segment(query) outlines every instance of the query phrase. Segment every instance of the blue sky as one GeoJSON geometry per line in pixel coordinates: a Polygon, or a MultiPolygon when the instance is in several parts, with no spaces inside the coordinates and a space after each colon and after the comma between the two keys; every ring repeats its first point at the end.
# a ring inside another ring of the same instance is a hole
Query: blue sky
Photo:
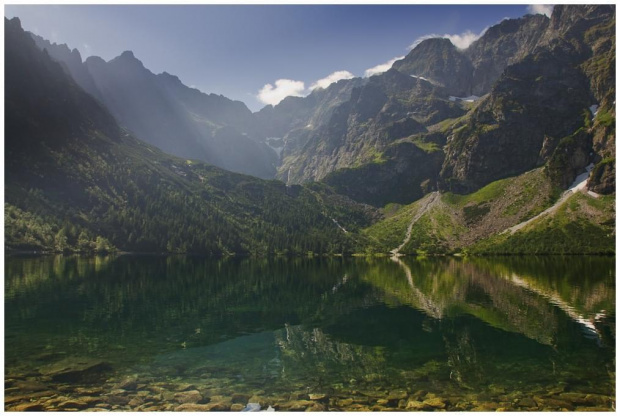
{"type": "MultiPolygon", "coordinates": [[[[193,86],[204,92],[221,94],[244,102],[255,112],[268,102],[275,103],[287,94],[304,95],[317,85],[323,86],[338,78],[365,75],[367,70],[406,54],[417,39],[427,35],[453,35],[453,43],[467,44],[487,27],[507,18],[519,17],[530,12],[526,5],[400,5],[393,6],[373,5],[275,5],[271,6],[199,5],[170,6],[164,5],[81,5],[5,5],[5,15],[10,18],[18,15],[24,28],[57,43],[65,43],[81,52],[83,59],[93,54],[108,60],[129,49],[154,73],[168,72],[177,76],[187,85],[193,86]]],[[[378,67],[374,72],[387,68],[378,67]]]]}

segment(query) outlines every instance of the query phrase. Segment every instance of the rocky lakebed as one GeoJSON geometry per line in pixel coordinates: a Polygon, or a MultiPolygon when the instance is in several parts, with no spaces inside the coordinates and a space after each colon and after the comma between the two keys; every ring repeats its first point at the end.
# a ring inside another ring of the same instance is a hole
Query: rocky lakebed
{"type": "Polygon", "coordinates": [[[513,389],[493,384],[478,392],[468,391],[449,380],[432,380],[414,376],[402,385],[393,385],[387,378],[377,379],[369,375],[368,380],[351,380],[346,384],[326,385],[319,389],[306,388],[302,383],[291,382],[288,387],[284,385],[268,393],[256,383],[245,383],[240,375],[227,377],[225,373],[218,377],[216,368],[194,369],[190,374],[172,375],[168,369],[163,368],[161,373],[145,374],[121,374],[113,371],[109,363],[91,358],[68,357],[40,367],[35,371],[20,374],[12,373],[5,375],[5,411],[277,411],[612,411],[616,408],[614,398],[599,392],[595,388],[574,390],[567,382],[554,385],[531,385],[513,389]]]}

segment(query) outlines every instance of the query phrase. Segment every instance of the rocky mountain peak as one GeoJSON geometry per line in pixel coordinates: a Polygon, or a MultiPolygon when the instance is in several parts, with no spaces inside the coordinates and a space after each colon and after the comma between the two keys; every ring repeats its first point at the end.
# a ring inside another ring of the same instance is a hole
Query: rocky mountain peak
{"type": "Polygon", "coordinates": [[[143,64],[140,60],[136,58],[133,52],[128,50],[123,52],[122,54],[108,62],[113,65],[120,65],[126,68],[146,69],[143,64]]]}
{"type": "Polygon", "coordinates": [[[471,92],[471,79],[473,68],[468,58],[452,44],[451,40],[444,38],[431,38],[421,42],[403,59],[394,63],[392,68],[410,76],[421,77],[446,88],[452,96],[468,96],[471,92]]]}
{"type": "Polygon", "coordinates": [[[123,59],[130,60],[136,59],[132,51],[128,50],[126,51],[124,51],[119,57],[123,59]]]}
{"type": "Polygon", "coordinates": [[[105,65],[106,63],[106,61],[102,58],[98,56],[89,56],[85,61],[84,63],[88,66],[95,65],[105,65]]]}
{"type": "Polygon", "coordinates": [[[569,6],[565,5],[555,5],[551,18],[550,28],[557,31],[562,32],[576,25],[581,20],[589,21],[589,25],[596,24],[596,21],[601,21],[604,19],[608,19],[615,15],[615,5],[573,5],[569,6]]]}

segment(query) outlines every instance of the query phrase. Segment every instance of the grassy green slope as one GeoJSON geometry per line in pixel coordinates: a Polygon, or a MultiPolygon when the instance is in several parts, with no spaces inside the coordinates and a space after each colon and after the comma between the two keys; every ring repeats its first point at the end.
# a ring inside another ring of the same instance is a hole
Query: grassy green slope
{"type": "MultiPolygon", "coordinates": [[[[536,169],[522,175],[493,182],[477,191],[467,195],[443,194],[440,201],[429,209],[413,226],[410,240],[400,252],[404,254],[441,254],[463,252],[482,254],[539,253],[559,254],[566,253],[598,254],[615,252],[614,245],[614,196],[604,196],[598,199],[582,194],[577,194],[569,199],[559,210],[550,215],[542,217],[513,235],[499,234],[510,227],[535,216],[553,204],[560,195],[559,189],[553,187],[543,169],[536,169]]],[[[383,251],[387,252],[402,243],[411,220],[416,215],[423,199],[401,208],[391,216],[367,228],[364,232],[383,251]]]]}
{"type": "Polygon", "coordinates": [[[512,235],[508,233],[491,236],[478,242],[470,248],[470,253],[483,254],[615,254],[615,195],[603,196],[597,199],[581,193],[576,193],[561,205],[557,211],[550,215],[543,216],[512,235]]]}

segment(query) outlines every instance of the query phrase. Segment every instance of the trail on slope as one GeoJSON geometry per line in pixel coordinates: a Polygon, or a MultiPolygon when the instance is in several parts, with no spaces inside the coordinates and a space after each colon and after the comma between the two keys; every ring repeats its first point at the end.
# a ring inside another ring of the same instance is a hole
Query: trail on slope
{"type": "Polygon", "coordinates": [[[418,220],[431,208],[439,201],[439,193],[440,192],[436,191],[428,195],[431,195],[420,208],[416,214],[413,217],[408,227],[406,235],[401,245],[394,249],[389,252],[394,256],[398,256],[402,248],[410,241],[413,227],[418,220]]]}
{"type": "Polygon", "coordinates": [[[553,205],[537,215],[527,220],[509,228],[501,232],[501,234],[508,233],[513,234],[537,219],[543,216],[557,211],[562,204],[571,196],[575,193],[585,189],[590,173],[593,168],[593,164],[591,164],[586,167],[586,172],[579,175],[571,185],[553,205]]]}

